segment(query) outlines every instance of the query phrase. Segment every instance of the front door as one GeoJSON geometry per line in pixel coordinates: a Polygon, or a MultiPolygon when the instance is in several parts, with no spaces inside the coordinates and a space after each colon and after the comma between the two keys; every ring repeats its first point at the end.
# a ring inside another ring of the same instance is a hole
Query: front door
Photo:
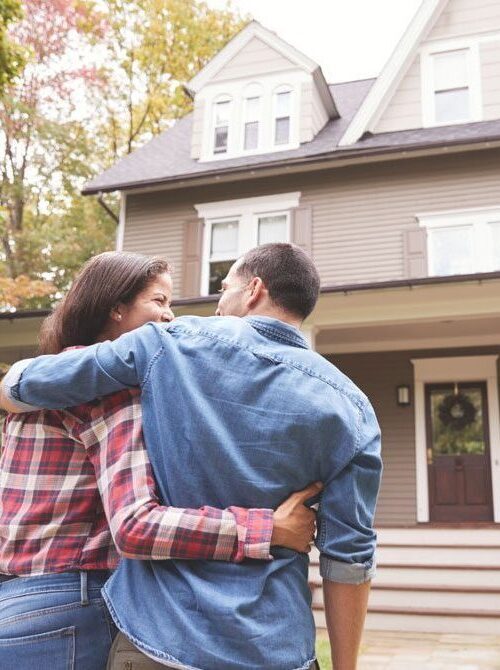
{"type": "Polygon", "coordinates": [[[430,507],[430,522],[460,522],[493,521],[492,491],[490,465],[486,384],[482,382],[469,382],[457,384],[426,384],[426,403],[427,454],[430,507]]]}

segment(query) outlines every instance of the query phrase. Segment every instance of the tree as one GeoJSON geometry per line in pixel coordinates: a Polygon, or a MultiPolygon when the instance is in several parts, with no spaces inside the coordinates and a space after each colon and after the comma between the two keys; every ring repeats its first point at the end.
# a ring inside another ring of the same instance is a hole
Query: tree
{"type": "Polygon", "coordinates": [[[101,90],[105,112],[99,127],[99,135],[105,143],[104,154],[113,161],[132,150],[151,136],[160,133],[191,109],[191,101],[181,85],[194,76],[244,25],[245,21],[233,12],[229,4],[225,10],[217,10],[198,0],[108,0],[108,29],[105,35],[106,60],[100,71],[101,90]]]}
{"type": "Polygon", "coordinates": [[[25,50],[27,57],[24,67],[0,96],[0,278],[4,279],[0,293],[0,309],[47,307],[65,291],[76,271],[89,256],[114,246],[115,224],[92,198],[83,199],[79,192],[83,183],[153,135],[162,131],[190,109],[191,102],[182,87],[242,26],[242,20],[229,9],[215,11],[199,0],[24,0],[24,18],[10,28],[9,36],[25,50]],[[41,291],[39,281],[45,281],[46,291],[41,291]]]}
{"type": "Polygon", "coordinates": [[[22,66],[23,62],[23,51],[20,46],[10,39],[7,30],[10,24],[21,18],[22,14],[20,0],[0,0],[0,92],[2,92],[6,84],[11,81],[22,66]]]}

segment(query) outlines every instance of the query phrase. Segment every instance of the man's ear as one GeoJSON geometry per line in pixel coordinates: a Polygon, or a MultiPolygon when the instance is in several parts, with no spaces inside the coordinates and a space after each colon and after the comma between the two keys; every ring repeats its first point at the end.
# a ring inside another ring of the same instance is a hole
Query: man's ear
{"type": "Polygon", "coordinates": [[[250,291],[250,296],[247,302],[247,307],[252,308],[256,306],[262,299],[267,291],[263,282],[260,277],[254,277],[249,284],[248,288],[250,291]]]}

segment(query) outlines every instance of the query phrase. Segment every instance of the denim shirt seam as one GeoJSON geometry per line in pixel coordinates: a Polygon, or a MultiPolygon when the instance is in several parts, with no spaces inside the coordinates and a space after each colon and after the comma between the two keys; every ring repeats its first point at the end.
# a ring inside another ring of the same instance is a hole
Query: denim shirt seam
{"type": "Polygon", "coordinates": [[[263,325],[262,323],[257,323],[256,321],[250,320],[249,322],[258,332],[262,332],[268,335],[274,339],[300,348],[307,349],[309,348],[306,342],[301,337],[293,336],[292,335],[288,336],[282,332],[277,329],[267,325],[263,325]]]}
{"type": "MultiPolygon", "coordinates": [[[[351,401],[361,411],[366,405],[366,401],[357,394],[351,393],[341,386],[334,382],[334,381],[295,361],[286,360],[281,357],[266,352],[266,356],[269,360],[286,365],[290,367],[301,371],[316,379],[320,380],[351,401]]],[[[244,346],[239,343],[204,330],[199,329],[195,330],[188,328],[183,324],[182,327],[176,323],[174,327],[169,328],[168,332],[182,331],[192,335],[197,335],[203,337],[229,345],[239,350],[246,351],[253,355],[259,355],[259,350],[244,346]]]]}
{"type": "Polygon", "coordinates": [[[150,374],[153,367],[156,362],[164,352],[165,350],[164,346],[160,343],[158,350],[153,355],[148,363],[146,373],[143,380],[140,384],[141,388],[147,385],[150,379],[150,374]]]}

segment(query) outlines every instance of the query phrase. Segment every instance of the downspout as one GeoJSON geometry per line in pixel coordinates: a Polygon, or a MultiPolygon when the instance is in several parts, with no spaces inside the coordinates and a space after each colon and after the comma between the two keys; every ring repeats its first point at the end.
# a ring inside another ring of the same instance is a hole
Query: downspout
{"type": "Polygon", "coordinates": [[[97,199],[98,202],[112,219],[113,219],[118,226],[119,223],[119,218],[116,214],[105,202],[103,198],[103,193],[99,191],[97,199]]]}

